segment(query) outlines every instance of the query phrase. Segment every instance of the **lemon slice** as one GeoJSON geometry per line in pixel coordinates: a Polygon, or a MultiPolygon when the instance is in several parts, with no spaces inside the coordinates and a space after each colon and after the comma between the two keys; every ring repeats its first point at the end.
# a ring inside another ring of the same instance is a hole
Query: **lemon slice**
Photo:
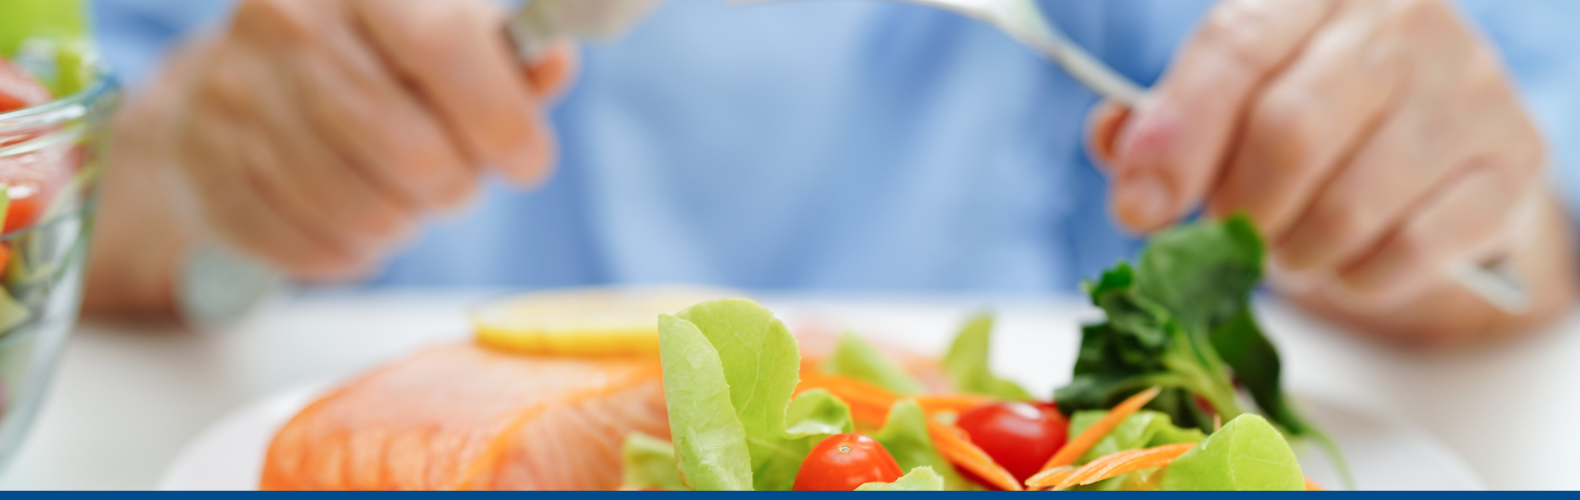
{"type": "Polygon", "coordinates": [[[599,356],[657,355],[658,351],[657,317],[661,314],[671,314],[701,302],[745,295],[738,291],[719,288],[666,286],[662,287],[621,287],[554,290],[520,295],[489,303],[472,311],[472,321],[478,342],[493,348],[532,355],[599,356]]]}

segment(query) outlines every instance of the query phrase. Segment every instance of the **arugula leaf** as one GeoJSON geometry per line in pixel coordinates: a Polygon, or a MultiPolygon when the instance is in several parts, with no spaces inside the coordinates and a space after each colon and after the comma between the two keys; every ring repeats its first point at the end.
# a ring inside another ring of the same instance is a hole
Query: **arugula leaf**
{"type": "Polygon", "coordinates": [[[1304,476],[1292,450],[1280,432],[1259,415],[1247,414],[1235,419],[1165,467],[1159,490],[1225,491],[1304,490],[1304,476]]]}
{"type": "Polygon", "coordinates": [[[746,441],[746,431],[730,402],[731,392],[718,352],[698,328],[690,322],[668,315],[659,317],[660,345],[665,397],[679,473],[685,485],[694,490],[751,490],[753,483],[751,456],[746,441]]]}
{"type": "Polygon", "coordinates": [[[675,449],[670,442],[638,432],[628,434],[622,448],[623,478],[622,485],[631,488],[679,491],[687,489],[678,472],[675,456],[675,449]]]}
{"type": "MultiPolygon", "coordinates": [[[[1093,303],[1106,312],[1106,322],[1083,327],[1083,336],[1071,383],[1054,393],[1060,410],[1068,413],[1086,409],[1106,409],[1134,393],[1154,385],[1185,390],[1208,400],[1219,413],[1231,418],[1241,413],[1226,366],[1217,359],[1205,337],[1190,334],[1171,318],[1168,311],[1137,293],[1135,270],[1122,262],[1088,287],[1093,303]]],[[[1209,430],[1210,421],[1203,421],[1190,412],[1174,410],[1170,412],[1176,421],[1189,422],[1209,430]]],[[[1150,408],[1166,411],[1172,408],[1153,403],[1150,408]]],[[[1176,396],[1160,403],[1177,403],[1182,399],[1176,396]]]]}
{"type": "Polygon", "coordinates": [[[942,367],[958,392],[984,395],[1006,400],[1025,401],[1034,399],[1028,392],[1013,382],[995,376],[990,369],[989,361],[993,316],[982,314],[971,319],[960,330],[943,360],[942,367]]]}
{"type": "Polygon", "coordinates": [[[863,484],[857,487],[855,491],[943,491],[945,483],[943,477],[933,471],[931,467],[923,466],[912,469],[906,474],[892,483],[875,482],[863,484]]]}
{"type": "Polygon", "coordinates": [[[966,479],[957,472],[951,463],[938,452],[928,432],[926,414],[915,400],[906,399],[895,403],[890,409],[885,423],[879,431],[871,436],[891,454],[903,470],[912,470],[919,467],[928,467],[942,478],[948,490],[967,490],[978,489],[975,483],[966,479]]]}
{"type": "Polygon", "coordinates": [[[664,364],[664,382],[670,422],[682,476],[693,489],[732,489],[789,490],[805,456],[823,437],[852,429],[849,407],[825,391],[809,391],[791,401],[798,378],[800,358],[797,343],[786,327],[766,309],[747,299],[731,299],[701,303],[671,316],[659,316],[660,351],[664,364]]]}
{"type": "Polygon", "coordinates": [[[1250,221],[1240,215],[1221,222],[1199,221],[1160,232],[1148,245],[1134,270],[1124,263],[1105,273],[1098,283],[1088,288],[1094,302],[1108,314],[1108,322],[1086,327],[1074,382],[1057,394],[1062,409],[1067,401],[1071,409],[1102,408],[1148,385],[1149,379],[1175,389],[1149,406],[1169,413],[1178,422],[1206,429],[1209,423],[1190,395],[1203,396],[1226,419],[1240,414],[1228,374],[1234,374],[1263,412],[1293,435],[1315,435],[1315,431],[1293,411],[1281,389],[1281,364],[1277,351],[1256,323],[1249,301],[1261,276],[1266,248],[1250,221]]]}
{"type": "Polygon", "coordinates": [[[850,332],[845,332],[834,350],[822,367],[822,371],[870,383],[901,395],[919,394],[925,392],[925,388],[902,369],[886,358],[868,343],[850,332]]]}

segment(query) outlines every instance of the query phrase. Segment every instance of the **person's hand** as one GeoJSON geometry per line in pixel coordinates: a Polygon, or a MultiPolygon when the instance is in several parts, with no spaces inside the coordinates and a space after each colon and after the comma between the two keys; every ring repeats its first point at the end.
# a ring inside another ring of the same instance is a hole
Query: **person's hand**
{"type": "Polygon", "coordinates": [[[1112,174],[1112,210],[1121,223],[1134,231],[1153,231],[1204,205],[1208,215],[1249,214],[1270,241],[1274,285],[1304,302],[1367,327],[1417,341],[1434,341],[1548,315],[1574,295],[1567,252],[1569,231],[1543,182],[1545,155],[1542,139],[1523,109],[1495,52],[1443,1],[1227,0],[1220,3],[1179,52],[1152,96],[1133,111],[1106,102],[1093,113],[1089,147],[1112,174]],[[1508,319],[1454,287],[1446,271],[1454,266],[1507,254],[1539,298],[1537,313],[1508,319]]]}
{"type": "Polygon", "coordinates": [[[526,72],[502,34],[506,16],[496,2],[483,0],[247,0],[238,6],[233,23],[191,68],[187,100],[177,117],[171,145],[182,178],[189,183],[210,228],[230,243],[302,278],[338,278],[363,272],[412,231],[421,214],[458,207],[472,197],[487,166],[524,185],[543,181],[554,162],[555,142],[545,115],[546,102],[570,81],[571,50],[562,47],[526,72]]]}
{"type": "Polygon", "coordinates": [[[555,144],[544,110],[574,80],[575,56],[569,44],[549,51],[525,69],[503,37],[505,15],[495,2],[484,0],[247,0],[238,5],[233,22],[222,31],[190,41],[156,80],[131,96],[118,114],[83,308],[93,314],[169,316],[174,310],[174,275],[193,242],[214,237],[302,279],[336,279],[363,273],[410,233],[422,215],[455,207],[470,199],[488,168],[522,185],[542,182],[554,164],[555,144]]]}

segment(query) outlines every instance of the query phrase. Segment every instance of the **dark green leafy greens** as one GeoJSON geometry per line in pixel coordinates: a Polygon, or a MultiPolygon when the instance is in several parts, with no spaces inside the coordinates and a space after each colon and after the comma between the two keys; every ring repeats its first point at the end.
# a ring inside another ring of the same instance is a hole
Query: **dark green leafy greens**
{"type": "Polygon", "coordinates": [[[1093,303],[1106,313],[1106,322],[1083,326],[1082,342],[1071,383],[1054,393],[1060,409],[1065,412],[1109,408],[1122,399],[1156,384],[1166,391],[1148,407],[1168,414],[1176,425],[1212,431],[1211,410],[1227,422],[1244,412],[1236,399],[1235,379],[1242,384],[1260,410],[1291,436],[1315,437],[1332,451],[1331,443],[1296,413],[1281,390],[1281,364],[1278,353],[1257,324],[1249,302],[1262,274],[1265,246],[1248,219],[1238,216],[1221,221],[1202,220],[1163,231],[1151,240],[1134,267],[1122,262],[1086,286],[1093,303]],[[1199,397],[1208,407],[1196,403],[1199,397]]]}

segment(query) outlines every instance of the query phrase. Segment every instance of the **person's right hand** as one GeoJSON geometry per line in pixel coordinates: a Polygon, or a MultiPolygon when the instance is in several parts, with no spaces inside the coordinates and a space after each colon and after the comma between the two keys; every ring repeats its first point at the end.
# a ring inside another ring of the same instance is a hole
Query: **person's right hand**
{"type": "Polygon", "coordinates": [[[184,92],[171,116],[168,145],[176,179],[189,190],[209,232],[301,279],[336,279],[364,273],[410,233],[422,214],[456,208],[472,197],[487,166],[520,185],[542,182],[554,163],[555,145],[544,107],[573,79],[574,55],[569,46],[552,51],[525,71],[503,34],[506,15],[495,2],[483,0],[247,0],[238,5],[232,25],[193,53],[183,75],[171,78],[184,92]]]}

